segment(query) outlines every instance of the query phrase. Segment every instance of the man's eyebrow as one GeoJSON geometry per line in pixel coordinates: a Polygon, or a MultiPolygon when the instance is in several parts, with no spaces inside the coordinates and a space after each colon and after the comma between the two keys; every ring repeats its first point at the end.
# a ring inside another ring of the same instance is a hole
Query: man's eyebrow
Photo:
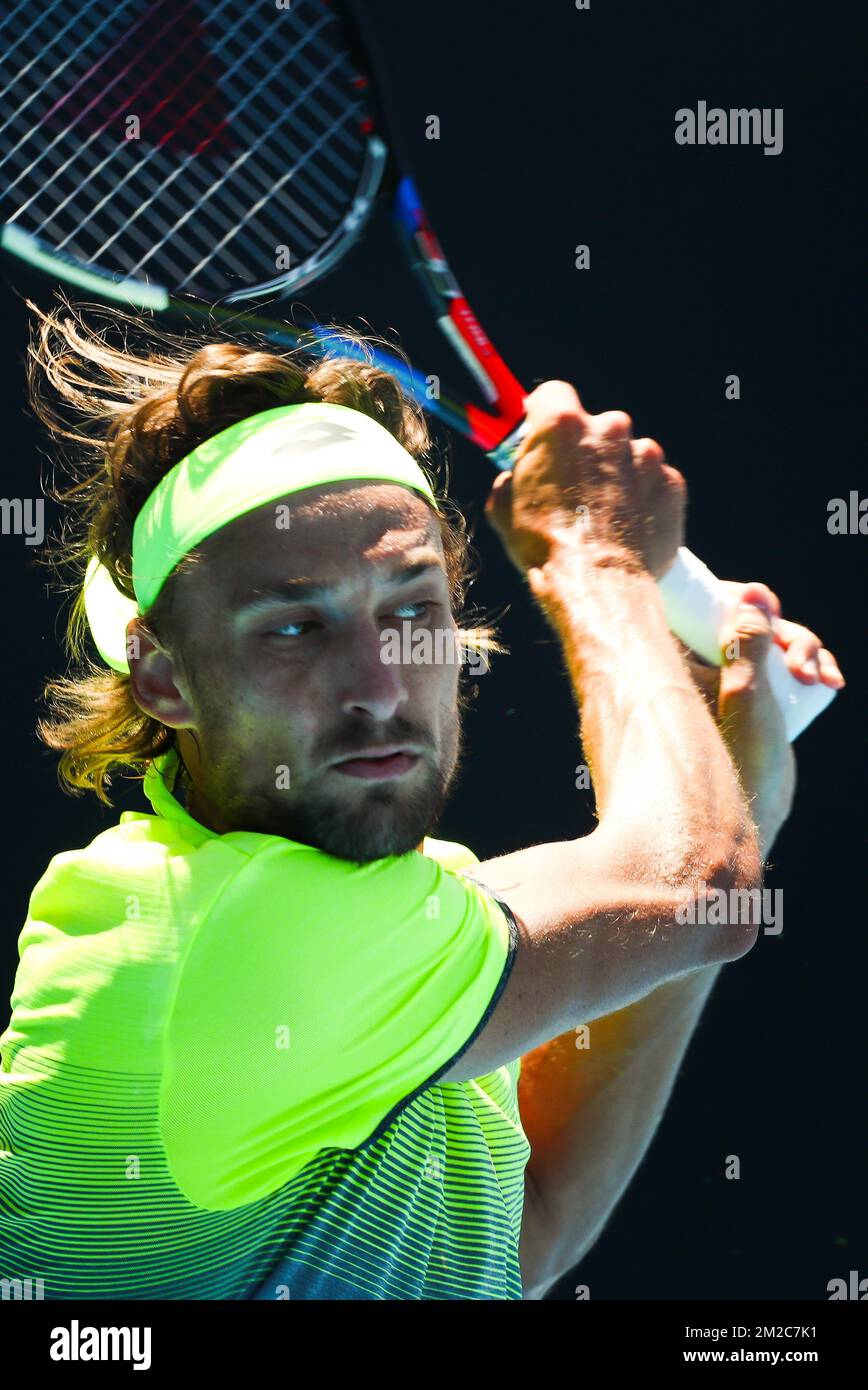
{"type": "MultiPolygon", "coordinates": [[[[304,577],[282,580],[279,584],[255,587],[250,598],[244,600],[234,608],[235,615],[241,617],[282,603],[307,601],[325,597],[334,592],[338,586],[304,577]]],[[[408,584],[426,572],[436,572],[446,577],[443,565],[436,561],[419,561],[408,565],[398,564],[382,575],[385,583],[399,586],[408,584]]]]}

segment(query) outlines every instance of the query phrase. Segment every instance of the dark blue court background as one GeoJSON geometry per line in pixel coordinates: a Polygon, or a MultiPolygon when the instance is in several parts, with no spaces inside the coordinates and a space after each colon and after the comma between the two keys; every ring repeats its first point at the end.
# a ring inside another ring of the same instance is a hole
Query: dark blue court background
{"type": "MultiPolygon", "coordinates": [[[[525,384],[566,377],[591,409],[628,408],[640,433],[657,437],[690,481],[689,545],[722,577],[765,580],[779,592],[788,615],[813,627],[839,656],[849,687],[798,744],[800,783],[796,808],[775,849],[767,886],[784,890],[784,931],[724,971],[700,1025],[651,1152],[593,1251],[554,1296],[587,1282],[595,1299],[825,1299],[828,1280],[855,1268],[866,1278],[865,1095],[864,731],[859,670],[865,634],[865,536],[827,534],[827,501],[867,488],[854,303],[856,73],[847,74],[854,41],[831,6],[753,1],[573,6],[573,1],[406,4],[369,0],[394,71],[392,84],[422,194],[460,281],[492,337],[525,384]],[[674,144],[674,111],[702,100],[718,106],[784,107],[784,150],[775,158],[756,147],[683,148],[674,144]],[[727,1154],[741,1156],[741,1181],[722,1179],[727,1154]],[[591,271],[574,269],[574,246],[591,246],[591,271]],[[741,401],[724,399],[724,377],[741,378],[741,401]],[[441,118],[440,141],[424,138],[430,114],[441,118]]],[[[575,715],[556,645],[479,514],[492,477],[486,461],[460,439],[452,445],[453,492],[478,523],[481,576],[470,597],[487,610],[508,608],[501,629],[512,650],[482,680],[467,724],[468,770],[438,833],[468,843],[482,859],[531,843],[583,834],[593,825],[589,794],[575,791],[575,715]]],[[[125,807],[141,807],[137,789],[121,793],[115,813],[59,793],[53,759],[32,731],[42,677],[61,668],[59,605],[20,537],[2,538],[6,866],[2,939],[3,1023],[29,891],[53,854],[87,842],[125,807]]],[[[325,284],[301,296],[321,317],[397,330],[420,368],[462,380],[382,224],[385,239],[360,251],[325,284]]],[[[24,410],[22,358],[27,335],[22,290],[50,303],[46,285],[3,262],[2,435],[6,496],[35,496],[41,467],[39,434],[24,410]]]]}

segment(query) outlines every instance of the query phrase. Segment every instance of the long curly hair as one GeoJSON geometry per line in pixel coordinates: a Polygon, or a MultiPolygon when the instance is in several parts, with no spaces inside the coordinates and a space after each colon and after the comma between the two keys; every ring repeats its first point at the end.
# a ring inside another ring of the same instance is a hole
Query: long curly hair
{"type": "MultiPolygon", "coordinates": [[[[27,356],[28,403],[51,437],[52,455],[73,481],[64,488],[48,485],[45,494],[66,508],[58,540],[47,545],[42,562],[50,567],[56,589],[73,592],[64,641],[69,664],[66,675],[48,679],[41,694],[49,714],[36,722],[39,738],[60,756],[57,774],[61,789],[74,796],[90,790],[108,807],[113,770],[140,781],[154,758],[177,747],[176,732],[141,709],[134,698],[129,675],[112,670],[93,655],[81,588],[88,559],[95,553],[108,568],[119,591],[133,600],[131,551],[133,526],[141,506],[162,477],[193,448],[237,421],[276,406],[307,402],[330,402],[359,410],[385,426],[425,469],[436,495],[452,610],[465,656],[507,652],[491,626],[464,626],[466,593],[475,576],[467,522],[461,510],[439,489],[429,460],[434,448],[422,410],[402,390],[396,378],[375,364],[372,349],[384,340],[332,324],[329,329],[365,355],[362,361],[333,349],[324,358],[299,347],[283,351],[247,332],[240,336],[173,334],[142,318],[95,304],[73,305],[60,294],[61,308],[45,311],[25,300],[33,316],[27,356]],[[111,345],[107,335],[123,328],[122,345],[111,345]],[[106,322],[100,331],[83,313],[106,322]]],[[[147,615],[147,626],[157,635],[170,622],[175,579],[186,564],[180,562],[147,615]]],[[[459,703],[465,709],[470,698],[464,671],[459,682],[459,703]]],[[[392,355],[403,356],[392,342],[385,344],[392,355]]]]}

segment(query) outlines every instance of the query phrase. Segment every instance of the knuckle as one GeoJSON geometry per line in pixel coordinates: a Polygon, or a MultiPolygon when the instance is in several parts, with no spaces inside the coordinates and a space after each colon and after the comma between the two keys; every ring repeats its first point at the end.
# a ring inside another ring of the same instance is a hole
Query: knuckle
{"type": "Polygon", "coordinates": [[[603,413],[597,417],[600,434],[611,437],[625,437],[632,434],[633,426],[632,417],[624,411],[616,410],[603,413]]]}
{"type": "Polygon", "coordinates": [[[658,442],[651,438],[642,438],[634,441],[634,456],[641,461],[656,461],[662,465],[665,456],[663,450],[658,442]]]}
{"type": "Polygon", "coordinates": [[[547,413],[543,431],[546,437],[551,437],[559,441],[567,441],[576,439],[582,432],[582,423],[579,410],[571,408],[568,403],[560,403],[547,413]]]}
{"type": "Polygon", "coordinates": [[[555,414],[562,411],[577,417],[581,414],[581,404],[575,388],[568,382],[557,380],[549,380],[538,386],[525,401],[526,406],[532,405],[548,414],[555,414]]]}
{"type": "Polygon", "coordinates": [[[581,419],[581,414],[578,406],[573,406],[567,401],[557,403],[550,413],[549,419],[556,425],[578,425],[581,419]]]}

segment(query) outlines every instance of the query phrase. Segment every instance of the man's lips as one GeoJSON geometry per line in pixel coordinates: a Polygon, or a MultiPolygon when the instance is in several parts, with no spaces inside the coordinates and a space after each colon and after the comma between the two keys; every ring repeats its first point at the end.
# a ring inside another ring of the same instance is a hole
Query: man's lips
{"type": "Polygon", "coordinates": [[[349,758],[341,759],[332,764],[336,771],[358,778],[377,780],[402,775],[411,769],[418,761],[419,753],[405,746],[394,745],[374,750],[366,750],[349,758]]]}

